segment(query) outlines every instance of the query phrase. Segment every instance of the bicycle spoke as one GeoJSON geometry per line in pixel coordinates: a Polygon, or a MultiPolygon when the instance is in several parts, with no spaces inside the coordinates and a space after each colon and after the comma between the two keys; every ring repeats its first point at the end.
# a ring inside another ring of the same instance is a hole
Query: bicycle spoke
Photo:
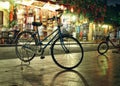
{"type": "Polygon", "coordinates": [[[37,46],[35,44],[35,39],[33,38],[31,33],[29,32],[23,32],[19,34],[18,37],[16,44],[16,53],[17,55],[22,61],[27,62],[33,59],[35,55],[37,48],[37,46]]]}
{"type": "Polygon", "coordinates": [[[72,37],[64,36],[66,37],[62,37],[64,38],[62,39],[66,41],[61,44],[57,44],[60,43],[60,39],[57,39],[52,46],[51,52],[53,59],[57,65],[65,69],[71,69],[77,67],[81,62],[83,58],[83,49],[79,42],[74,38],[72,37]]]}
{"type": "Polygon", "coordinates": [[[106,53],[109,47],[107,43],[105,42],[101,42],[98,46],[97,51],[98,49],[98,53],[102,54],[106,53]]]}

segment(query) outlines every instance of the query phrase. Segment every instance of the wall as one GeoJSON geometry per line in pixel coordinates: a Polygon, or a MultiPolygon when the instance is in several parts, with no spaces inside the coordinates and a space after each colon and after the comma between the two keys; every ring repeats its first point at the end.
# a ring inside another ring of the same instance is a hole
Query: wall
{"type": "Polygon", "coordinates": [[[2,9],[0,9],[0,11],[3,11],[3,26],[8,26],[9,22],[8,23],[9,19],[9,14],[5,11],[2,9]]]}

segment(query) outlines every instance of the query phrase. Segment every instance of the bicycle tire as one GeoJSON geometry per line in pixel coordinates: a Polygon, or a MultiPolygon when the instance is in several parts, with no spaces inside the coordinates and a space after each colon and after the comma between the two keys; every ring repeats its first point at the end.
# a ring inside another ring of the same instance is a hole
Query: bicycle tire
{"type": "Polygon", "coordinates": [[[17,37],[17,39],[15,43],[15,49],[17,57],[21,60],[25,62],[29,62],[30,61],[34,58],[36,49],[37,47],[36,46],[36,42],[34,41],[36,41],[35,37],[33,37],[31,32],[24,31],[24,32],[19,33],[17,37]]]}
{"type": "Polygon", "coordinates": [[[84,54],[82,45],[80,43],[77,39],[71,36],[66,36],[68,35],[62,37],[63,41],[64,44],[62,45],[60,41],[61,40],[60,37],[55,40],[51,47],[51,54],[54,62],[60,67],[64,69],[72,69],[76,67],[82,62],[84,54]],[[64,45],[65,47],[64,48],[67,47],[65,48],[69,49],[69,53],[64,52],[63,48],[64,45]],[[64,57],[65,55],[66,57],[67,58],[64,57]],[[68,59],[69,58],[71,59],[68,59]],[[76,64],[73,64],[74,63],[76,64]]]}
{"type": "Polygon", "coordinates": [[[108,43],[106,42],[101,42],[98,46],[97,50],[99,54],[103,55],[104,54],[108,51],[109,47],[108,43]]]}

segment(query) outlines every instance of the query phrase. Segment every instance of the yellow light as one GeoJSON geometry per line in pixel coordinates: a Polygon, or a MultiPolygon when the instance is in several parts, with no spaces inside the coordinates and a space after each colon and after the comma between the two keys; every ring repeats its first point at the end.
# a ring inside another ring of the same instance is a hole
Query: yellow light
{"type": "Polygon", "coordinates": [[[60,8],[60,6],[58,4],[54,5],[55,4],[50,4],[50,2],[46,3],[43,7],[45,9],[47,9],[51,11],[55,11],[55,10],[60,8]]]}
{"type": "Polygon", "coordinates": [[[36,0],[23,0],[21,1],[15,0],[15,3],[21,4],[29,6],[36,0]]]}
{"type": "Polygon", "coordinates": [[[99,27],[101,27],[101,24],[98,24],[99,27]]]}
{"type": "Polygon", "coordinates": [[[64,6],[62,5],[59,7],[62,9],[64,9],[64,6]]]}
{"type": "Polygon", "coordinates": [[[74,21],[75,22],[77,18],[74,14],[72,17],[72,21],[74,21]]]}
{"type": "Polygon", "coordinates": [[[74,10],[72,6],[70,10],[72,13],[74,10]]]}
{"type": "Polygon", "coordinates": [[[101,27],[106,28],[110,27],[108,26],[110,25],[104,25],[101,27]]]}

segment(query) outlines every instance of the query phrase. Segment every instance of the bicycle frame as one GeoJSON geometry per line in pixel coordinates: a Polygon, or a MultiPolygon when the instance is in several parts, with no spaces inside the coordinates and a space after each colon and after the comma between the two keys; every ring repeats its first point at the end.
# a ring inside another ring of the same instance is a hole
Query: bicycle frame
{"type": "Polygon", "coordinates": [[[111,43],[113,47],[118,48],[120,48],[114,44],[110,39],[110,36],[107,36],[106,39],[107,44],[109,41],[111,43]]]}
{"type": "Polygon", "coordinates": [[[50,45],[51,42],[53,42],[54,39],[56,39],[57,37],[60,37],[60,41],[62,43],[63,39],[62,39],[62,33],[61,33],[60,26],[58,24],[57,29],[55,30],[47,36],[42,40],[39,39],[40,37],[39,33],[38,33],[38,28],[36,34],[38,34],[38,39],[37,40],[38,40],[38,42],[37,45],[41,46],[45,40],[47,40],[47,38],[49,38],[50,36],[54,34],[54,36],[47,42],[47,44],[44,45],[44,47],[42,48],[44,50],[47,46],[50,45]],[[55,34],[54,33],[55,33],[55,34]]]}

